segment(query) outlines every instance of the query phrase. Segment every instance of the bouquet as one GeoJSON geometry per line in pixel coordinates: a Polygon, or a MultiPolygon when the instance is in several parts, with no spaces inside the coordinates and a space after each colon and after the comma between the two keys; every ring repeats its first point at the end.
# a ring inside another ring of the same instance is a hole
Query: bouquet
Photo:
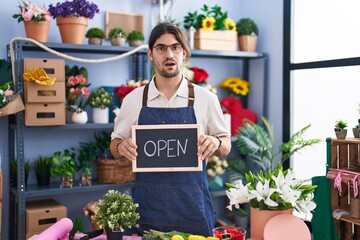
{"type": "Polygon", "coordinates": [[[20,3],[19,8],[19,13],[13,15],[12,17],[18,20],[18,24],[19,23],[23,21],[33,21],[38,22],[45,21],[49,21],[51,20],[51,16],[49,11],[44,7],[46,6],[41,6],[35,3],[25,2],[24,1],[20,3]]]}
{"type": "Polygon", "coordinates": [[[148,84],[149,81],[148,80],[144,80],[140,81],[139,81],[132,80],[128,81],[126,85],[122,85],[114,89],[115,92],[121,103],[127,94],[128,94],[136,88],[148,84]]]}

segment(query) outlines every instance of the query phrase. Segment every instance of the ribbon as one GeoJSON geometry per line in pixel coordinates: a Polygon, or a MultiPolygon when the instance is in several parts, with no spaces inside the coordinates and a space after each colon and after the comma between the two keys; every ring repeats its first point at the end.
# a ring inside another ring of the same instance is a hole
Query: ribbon
{"type": "Polygon", "coordinates": [[[339,193],[340,197],[341,196],[342,190],[342,185],[341,187],[342,179],[341,172],[338,172],[338,173],[334,181],[334,187],[338,189],[339,193]]]}

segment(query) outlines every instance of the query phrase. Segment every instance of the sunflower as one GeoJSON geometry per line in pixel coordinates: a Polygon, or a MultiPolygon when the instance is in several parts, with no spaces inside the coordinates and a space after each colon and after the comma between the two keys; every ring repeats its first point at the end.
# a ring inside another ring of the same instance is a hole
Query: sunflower
{"type": "Polygon", "coordinates": [[[202,20],[202,29],[209,31],[215,30],[214,29],[215,18],[213,17],[206,17],[206,18],[202,20]]]}
{"type": "Polygon", "coordinates": [[[248,94],[249,90],[249,82],[238,77],[228,77],[230,78],[226,78],[220,85],[220,87],[230,90],[233,93],[237,95],[240,95],[245,96],[248,94]]]}
{"type": "Polygon", "coordinates": [[[224,23],[226,30],[229,30],[236,31],[236,25],[232,19],[228,18],[227,17],[224,21],[224,23]]]}

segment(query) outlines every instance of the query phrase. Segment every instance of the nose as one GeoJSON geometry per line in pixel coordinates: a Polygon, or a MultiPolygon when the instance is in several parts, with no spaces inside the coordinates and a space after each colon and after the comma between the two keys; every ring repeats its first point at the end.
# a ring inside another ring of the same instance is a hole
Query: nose
{"type": "Polygon", "coordinates": [[[166,46],[165,56],[173,56],[174,54],[171,50],[171,46],[166,46]]]}

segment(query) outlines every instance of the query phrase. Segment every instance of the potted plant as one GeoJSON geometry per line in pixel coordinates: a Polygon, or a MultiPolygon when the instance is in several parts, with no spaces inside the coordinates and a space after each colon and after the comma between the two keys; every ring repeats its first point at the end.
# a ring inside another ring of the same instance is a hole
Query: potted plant
{"type": "Polygon", "coordinates": [[[336,136],[339,139],[345,139],[347,134],[347,130],[346,127],[348,126],[346,121],[340,119],[335,122],[335,130],[334,128],[336,136]]]}
{"type": "Polygon", "coordinates": [[[50,181],[50,173],[52,165],[52,157],[48,156],[39,155],[32,163],[32,170],[33,168],[36,174],[38,187],[39,186],[48,186],[50,181]]]}
{"type": "Polygon", "coordinates": [[[78,150],[78,154],[77,158],[78,164],[78,171],[80,170],[82,171],[80,177],[80,186],[87,186],[92,185],[92,170],[90,162],[95,160],[95,149],[93,143],[86,142],[82,142],[80,143],[80,147],[78,150]]]}
{"type": "MultiPolygon", "coordinates": [[[[17,187],[17,161],[18,160],[14,159],[10,161],[10,174],[11,186],[13,187],[17,187]]],[[[27,159],[24,163],[25,175],[25,185],[27,185],[28,176],[31,169],[31,165],[29,161],[27,159]]]]}
{"type": "Polygon", "coordinates": [[[94,3],[90,2],[86,0],[70,0],[63,2],[58,2],[56,5],[52,4],[49,5],[49,11],[51,15],[56,21],[59,28],[63,44],[64,43],[79,44],[83,44],[85,35],[85,32],[88,25],[88,19],[92,19],[99,10],[98,6],[94,3]]]}
{"type": "Polygon", "coordinates": [[[52,167],[50,172],[52,177],[60,177],[60,187],[63,188],[71,188],[73,187],[73,183],[74,175],[76,172],[75,154],[75,150],[72,148],[68,149],[64,149],[63,153],[60,151],[55,152],[52,157],[52,167]]]}
{"type": "Polygon", "coordinates": [[[137,222],[141,216],[135,211],[139,206],[128,193],[122,193],[116,190],[110,190],[96,203],[97,211],[92,217],[92,220],[97,223],[100,228],[105,228],[107,237],[108,240],[117,239],[121,239],[124,232],[126,228],[139,227],[137,222]]]}
{"type": "Polygon", "coordinates": [[[257,39],[257,38],[259,31],[257,25],[252,19],[248,18],[241,18],[236,24],[237,34],[238,32],[239,45],[240,51],[248,51],[252,52],[256,51],[257,39]]]}
{"type": "Polygon", "coordinates": [[[126,42],[128,34],[128,33],[121,28],[119,27],[114,27],[116,28],[112,28],[109,33],[109,37],[112,45],[115,46],[124,46],[126,42]]]}
{"type": "Polygon", "coordinates": [[[145,40],[143,33],[139,31],[134,30],[132,31],[128,34],[127,39],[129,43],[130,46],[137,47],[141,45],[142,43],[143,45],[144,38],[145,40]]]}
{"type": "Polygon", "coordinates": [[[49,11],[45,7],[38,4],[22,1],[19,5],[19,13],[13,14],[13,18],[17,19],[18,23],[23,21],[26,33],[26,37],[31,38],[37,41],[42,42],[47,42],[48,38],[48,33],[50,25],[51,16],[49,11]]]}
{"type": "Polygon", "coordinates": [[[111,105],[113,101],[113,93],[111,93],[107,92],[104,88],[99,88],[91,93],[88,99],[89,105],[92,107],[93,111],[93,122],[96,123],[109,123],[109,108],[111,105]]]}
{"type": "Polygon", "coordinates": [[[86,37],[88,38],[88,44],[97,45],[102,45],[102,39],[105,38],[105,34],[103,30],[99,28],[90,28],[87,32],[85,36],[86,37]]]}

